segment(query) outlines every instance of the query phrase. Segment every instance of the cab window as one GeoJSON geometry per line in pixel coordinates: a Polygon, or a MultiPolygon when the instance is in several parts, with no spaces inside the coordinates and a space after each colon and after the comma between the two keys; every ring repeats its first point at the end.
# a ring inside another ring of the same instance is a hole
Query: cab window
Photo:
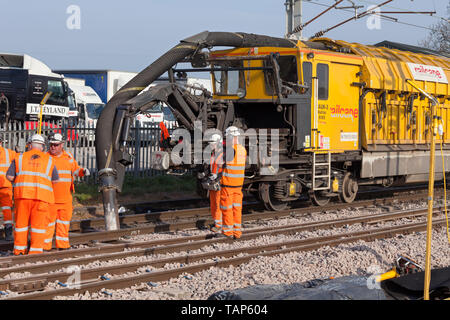
{"type": "Polygon", "coordinates": [[[63,85],[62,81],[56,80],[48,80],[47,87],[47,91],[52,93],[47,102],[47,104],[58,105],[66,105],[66,94],[63,85]]]}
{"type": "Polygon", "coordinates": [[[303,85],[308,86],[309,90],[308,88],[306,92],[305,91],[305,95],[310,97],[311,96],[312,88],[312,66],[311,62],[303,62],[302,66],[303,76],[303,85]]]}
{"type": "Polygon", "coordinates": [[[238,61],[224,61],[219,63],[215,63],[213,66],[214,69],[225,69],[220,71],[213,71],[213,78],[214,90],[216,95],[236,95],[239,88],[245,89],[244,71],[240,70],[225,70],[228,68],[238,68],[242,67],[242,62],[238,61]]]}
{"type": "MultiPolygon", "coordinates": [[[[300,89],[296,85],[298,82],[297,64],[297,60],[295,56],[281,56],[277,59],[280,70],[280,77],[282,84],[294,89],[295,92],[300,93],[300,89]]],[[[266,92],[268,95],[272,95],[276,94],[275,89],[275,79],[274,75],[273,70],[266,70],[264,74],[265,74],[265,82],[266,92]]],[[[265,60],[263,65],[266,67],[270,67],[272,66],[269,61],[265,60]]]]}
{"type": "Polygon", "coordinates": [[[329,90],[329,68],[327,64],[318,63],[317,66],[318,87],[318,99],[321,100],[328,100],[329,90]]]}

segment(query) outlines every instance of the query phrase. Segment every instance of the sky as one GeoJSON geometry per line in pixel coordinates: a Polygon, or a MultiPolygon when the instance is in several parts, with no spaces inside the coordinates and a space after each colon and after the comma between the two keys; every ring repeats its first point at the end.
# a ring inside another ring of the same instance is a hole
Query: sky
{"type": "MultiPolygon", "coordinates": [[[[137,72],[143,69],[183,39],[204,31],[245,32],[280,37],[284,37],[286,26],[285,0],[129,0],[125,1],[109,0],[0,0],[1,15],[0,24],[0,52],[28,54],[44,62],[52,69],[108,69],[137,72]],[[78,9],[73,11],[73,6],[78,9]]],[[[365,44],[372,44],[385,40],[415,45],[429,34],[429,26],[438,23],[439,19],[448,17],[447,10],[450,0],[394,0],[382,8],[382,11],[436,11],[436,16],[399,14],[390,16],[396,17],[403,24],[381,19],[379,26],[366,18],[350,22],[329,32],[325,36],[334,39],[365,44]]],[[[354,16],[354,12],[333,9],[306,27],[303,36],[309,37],[318,32],[354,16]]],[[[307,21],[325,9],[324,5],[332,5],[335,0],[303,0],[303,22],[307,21]]],[[[369,5],[382,3],[386,0],[352,0],[358,5],[365,6],[357,12],[365,11],[369,5]]],[[[345,0],[338,6],[349,6],[351,1],[345,0]]]]}

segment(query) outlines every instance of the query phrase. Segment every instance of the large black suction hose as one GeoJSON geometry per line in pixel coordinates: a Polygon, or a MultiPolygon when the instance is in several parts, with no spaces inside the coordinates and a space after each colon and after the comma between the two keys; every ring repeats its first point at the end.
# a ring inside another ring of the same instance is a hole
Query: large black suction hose
{"type": "Polygon", "coordinates": [[[119,230],[119,225],[118,214],[116,205],[117,177],[116,162],[114,158],[113,142],[113,124],[117,109],[121,104],[134,97],[173,66],[198,50],[208,47],[220,46],[237,47],[261,47],[265,46],[278,47],[296,47],[296,42],[285,39],[266,36],[242,33],[218,32],[210,32],[206,31],[183,40],[176,46],[170,50],[137,75],[116,93],[107,103],[101,114],[97,123],[96,134],[96,150],[97,166],[99,170],[99,184],[103,197],[106,230],[119,230]]]}

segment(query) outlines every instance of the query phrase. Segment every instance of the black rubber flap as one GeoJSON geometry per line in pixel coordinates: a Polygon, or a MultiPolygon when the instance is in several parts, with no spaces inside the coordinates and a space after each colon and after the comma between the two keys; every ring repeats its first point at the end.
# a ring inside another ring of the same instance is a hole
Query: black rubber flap
{"type": "MultiPolygon", "coordinates": [[[[382,282],[381,286],[384,291],[395,299],[410,299],[415,300],[423,298],[424,282],[424,272],[421,272],[412,274],[388,280],[382,282]]],[[[430,299],[446,297],[450,291],[450,267],[444,267],[446,268],[435,269],[431,271],[430,294],[430,299]]]]}
{"type": "Polygon", "coordinates": [[[359,276],[348,276],[334,279],[317,279],[303,283],[268,285],[257,285],[230,291],[219,291],[210,296],[207,300],[385,300],[390,299],[382,289],[373,287],[368,285],[368,278],[359,276]]]}

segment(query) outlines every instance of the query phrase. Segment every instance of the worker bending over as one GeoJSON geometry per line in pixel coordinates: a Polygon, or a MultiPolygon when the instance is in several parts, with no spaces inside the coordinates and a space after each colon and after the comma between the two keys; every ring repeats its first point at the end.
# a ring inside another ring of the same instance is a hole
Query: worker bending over
{"type": "Polygon", "coordinates": [[[239,239],[242,234],[241,226],[242,216],[242,205],[243,195],[242,190],[245,174],[245,166],[247,153],[244,146],[241,145],[238,140],[240,135],[238,128],[233,126],[227,128],[225,133],[226,137],[226,145],[224,153],[226,159],[224,164],[221,181],[220,206],[223,217],[223,235],[230,238],[239,239]]]}
{"type": "Polygon", "coordinates": [[[70,220],[71,222],[73,208],[72,201],[72,193],[74,190],[74,176],[84,177],[90,175],[89,169],[80,168],[72,155],[64,150],[64,140],[61,134],[57,133],[50,137],[49,145],[50,145],[48,154],[51,156],[57,168],[59,180],[53,185],[55,202],[50,205],[50,212],[48,220],[48,224],[44,244],[44,250],[51,250],[52,246],[52,241],[56,226],[56,247],[60,249],[66,249],[70,248],[69,238],[70,220]]]}
{"type": "Polygon", "coordinates": [[[59,179],[58,173],[53,160],[48,154],[44,152],[45,142],[44,138],[38,134],[34,134],[31,140],[31,150],[16,156],[6,173],[7,179],[13,183],[16,208],[16,222],[14,238],[14,255],[25,254],[27,250],[28,238],[28,231],[31,227],[31,241],[28,253],[31,254],[43,253],[43,248],[49,211],[49,205],[54,203],[53,183],[59,179]]]}
{"type": "Polygon", "coordinates": [[[12,210],[13,204],[13,190],[12,185],[10,181],[6,179],[6,173],[16,155],[14,151],[7,149],[3,147],[3,137],[0,137],[0,206],[0,210],[3,214],[3,218],[5,237],[5,241],[13,241],[13,224],[14,222],[12,210]]]}
{"type": "Polygon", "coordinates": [[[210,208],[214,224],[211,229],[214,232],[221,232],[222,228],[222,212],[220,206],[220,183],[213,183],[217,181],[220,182],[221,177],[222,173],[223,157],[222,136],[218,134],[213,134],[209,142],[212,151],[211,155],[210,166],[210,174],[208,178],[210,180],[210,184],[213,184],[218,186],[217,190],[213,189],[209,189],[210,204],[210,208]]]}

